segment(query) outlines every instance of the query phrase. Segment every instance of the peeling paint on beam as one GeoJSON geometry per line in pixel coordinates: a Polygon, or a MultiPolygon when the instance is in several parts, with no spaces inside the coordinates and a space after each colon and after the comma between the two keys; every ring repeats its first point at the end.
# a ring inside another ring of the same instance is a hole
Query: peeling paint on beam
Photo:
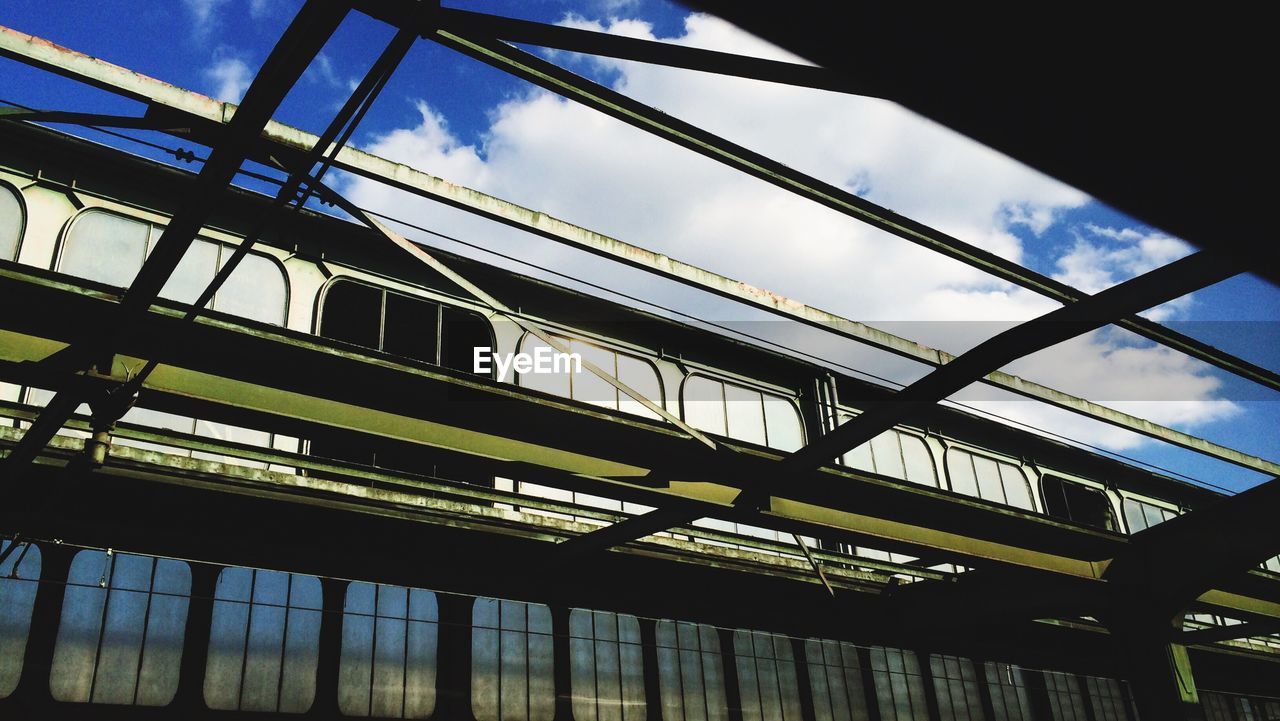
{"type": "MultiPolygon", "coordinates": [[[[481,216],[647,272],[854,340],[936,368],[954,359],[952,355],[734,279],[625,242],[359,150],[343,146],[332,163],[335,167],[481,216]]],[[[235,113],[236,105],[217,101],[0,25],[0,54],[156,106],[185,113],[222,126],[235,113]]],[[[1188,434],[997,370],[983,379],[985,383],[1053,406],[1251,470],[1280,476],[1280,464],[1188,434]]],[[[318,136],[271,120],[263,131],[264,140],[294,150],[311,150],[318,136]]],[[[1171,344],[1175,348],[1205,360],[1188,348],[1171,344]]]]}

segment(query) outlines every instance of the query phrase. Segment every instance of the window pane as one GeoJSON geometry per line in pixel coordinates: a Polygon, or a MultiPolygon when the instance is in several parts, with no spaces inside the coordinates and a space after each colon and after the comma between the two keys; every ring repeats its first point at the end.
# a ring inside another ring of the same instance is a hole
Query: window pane
{"type": "Polygon", "coordinates": [[[900,433],[899,437],[905,464],[906,480],[924,485],[938,487],[937,474],[928,448],[924,440],[915,436],[900,433]]]}
{"type": "Polygon", "coordinates": [[[82,214],[73,222],[64,242],[59,268],[62,272],[119,287],[129,287],[145,259],[150,226],[146,223],[101,211],[91,210],[82,214]]]}
{"type": "Polygon", "coordinates": [[[727,435],[733,438],[757,444],[764,445],[766,441],[762,397],[760,392],[732,384],[725,383],[725,391],[727,414],[727,435]]]}
{"type": "Polygon", "coordinates": [[[1057,672],[1048,672],[1044,673],[1053,721],[1087,721],[1088,719],[1083,696],[1075,676],[1057,672]]]}
{"type": "Polygon", "coordinates": [[[728,712],[718,634],[714,628],[701,624],[660,620],[656,626],[656,635],[662,717],[664,721],[727,721],[728,712]]]}
{"type": "MultiPolygon", "coordinates": [[[[0,699],[10,695],[16,688],[20,680],[42,562],[40,549],[33,544],[20,543],[18,548],[13,548],[0,567],[0,699]]],[[[0,541],[0,554],[9,551],[12,541],[0,541]]]]}
{"type": "Polygon", "coordinates": [[[1136,533],[1147,529],[1147,525],[1146,518],[1142,508],[1142,504],[1132,499],[1124,499],[1123,506],[1130,533],[1136,533]]]}
{"type": "Polygon", "coordinates": [[[554,715],[554,703],[552,622],[549,608],[543,605],[479,598],[474,601],[472,624],[472,710],[477,721],[551,721],[554,715]]]}
{"type": "Polygon", "coordinates": [[[999,472],[1002,480],[1007,503],[1012,506],[1029,510],[1034,510],[1027,481],[1020,468],[1008,463],[999,463],[999,472]]]}
{"type": "Polygon", "coordinates": [[[309,708],[314,697],[322,594],[320,580],[312,576],[231,567],[220,572],[216,586],[204,687],[205,703],[213,709],[302,713],[309,708]]]}
{"type": "Polygon", "coordinates": [[[1161,509],[1155,506],[1148,504],[1142,504],[1148,528],[1162,523],[1165,519],[1161,509]]]}
{"type": "Polygon", "coordinates": [[[721,435],[727,435],[724,401],[724,386],[721,382],[700,376],[690,376],[685,381],[682,388],[682,403],[685,421],[690,425],[701,430],[721,435]]]}
{"type": "Polygon", "coordinates": [[[208,286],[214,277],[218,263],[219,248],[217,244],[197,239],[192,243],[165,285],[161,295],[165,298],[187,304],[193,304],[208,286]]]}
{"type": "Polygon", "coordinates": [[[474,372],[474,348],[492,347],[494,343],[492,339],[488,320],[479,314],[442,305],[441,366],[467,373],[474,372]]]}
{"type": "Polygon", "coordinates": [[[176,692],[191,582],[189,566],[183,562],[133,555],[88,550],[77,553],[70,568],[50,677],[50,689],[54,698],[60,701],[159,706],[168,705],[176,692]]]}
{"type": "Polygon", "coordinates": [[[996,721],[1033,721],[1033,718],[1022,669],[1015,665],[987,662],[984,666],[987,684],[991,697],[996,721]]]}
{"type": "Polygon", "coordinates": [[[737,630],[734,636],[734,649],[744,721],[801,721],[801,711],[796,670],[790,639],[779,635],[756,631],[737,630]]]}
{"type": "MultiPolygon", "coordinates": [[[[661,407],[663,403],[663,396],[657,372],[651,364],[643,360],[619,353],[617,357],[618,377],[624,384],[641,393],[644,397],[661,407]]],[[[629,396],[619,393],[619,408],[623,411],[658,420],[660,416],[629,396]]]]}
{"type": "MultiPolygon", "coordinates": [[[[282,269],[271,259],[255,254],[245,256],[216,294],[214,306],[217,310],[253,320],[284,326],[286,306],[286,285],[282,269]]],[[[232,254],[233,248],[223,247],[221,267],[232,254]]]]}
{"type": "Polygon", "coordinates": [[[579,371],[571,373],[572,397],[576,400],[602,407],[616,410],[618,406],[618,391],[614,386],[588,369],[587,363],[595,364],[606,373],[616,375],[616,353],[592,344],[577,340],[569,342],[569,350],[581,356],[583,362],[579,371]]]}
{"type": "Polygon", "coordinates": [[[1095,721],[1128,721],[1129,716],[1126,710],[1126,701],[1119,682],[1114,679],[1106,678],[1088,677],[1086,681],[1095,721]]]}
{"type": "Polygon", "coordinates": [[[898,432],[894,430],[888,430],[878,435],[871,440],[870,445],[877,473],[905,481],[905,468],[901,454],[901,449],[898,437],[898,432]]]}
{"type": "Polygon", "coordinates": [[[974,468],[980,495],[983,499],[999,503],[1006,503],[999,470],[995,461],[982,456],[973,455],[974,468]]]}
{"type": "Polygon", "coordinates": [[[418,299],[388,291],[386,295],[382,350],[388,353],[437,365],[437,344],[439,305],[433,302],[418,299]]]}
{"type": "MultiPolygon", "coordinates": [[[[555,372],[553,373],[530,373],[520,374],[518,379],[520,386],[564,397],[570,397],[570,377],[568,372],[555,372]]],[[[537,353],[539,348],[547,348],[545,352],[554,350],[542,340],[531,334],[526,334],[521,344],[521,352],[527,353],[531,355],[537,353]]],[[[567,339],[560,339],[563,343],[568,344],[567,339]]]]}
{"type": "Polygon", "coordinates": [[[869,651],[878,704],[882,721],[929,721],[923,681],[916,656],[914,652],[882,647],[874,647],[869,651]]]}
{"type": "Polygon", "coordinates": [[[945,454],[948,477],[953,491],[973,496],[978,496],[978,488],[972,461],[972,454],[953,448],[948,450],[945,454]]]}
{"type": "Polygon", "coordinates": [[[428,718],[435,708],[435,693],[438,609],[435,594],[425,590],[356,582],[348,584],[344,606],[342,646],[338,690],[339,709],[344,715],[392,718],[428,718]]]}
{"type": "Polygon", "coordinates": [[[810,639],[805,642],[806,660],[808,668],[816,721],[869,721],[864,690],[860,660],[857,649],[853,644],[826,640],[810,639]]]}
{"type": "Polygon", "coordinates": [[[804,444],[804,433],[798,410],[790,401],[764,393],[765,420],[769,447],[786,452],[793,452],[800,449],[804,444]]]}
{"type": "Polygon", "coordinates": [[[367,285],[346,281],[336,281],[326,290],[321,311],[320,336],[342,341],[369,348],[378,349],[380,345],[382,300],[382,291],[367,285]]]}
{"type": "Polygon", "coordinates": [[[643,658],[638,620],[634,616],[573,608],[570,613],[570,654],[573,721],[643,721],[646,717],[646,705],[644,693],[643,658]]]}
{"type": "Polygon", "coordinates": [[[23,210],[13,190],[0,184],[0,259],[11,260],[16,259],[17,250],[19,246],[24,223],[23,210]]]}
{"type": "Polygon", "coordinates": [[[943,721],[985,721],[986,716],[981,703],[977,675],[972,662],[968,659],[944,655],[930,655],[929,659],[935,694],[939,707],[939,715],[943,721]]]}

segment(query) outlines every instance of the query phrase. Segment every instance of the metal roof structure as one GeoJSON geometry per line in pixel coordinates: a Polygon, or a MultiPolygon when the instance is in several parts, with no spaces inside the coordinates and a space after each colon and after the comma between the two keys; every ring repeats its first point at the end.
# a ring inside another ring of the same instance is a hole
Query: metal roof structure
{"type": "MultiPolygon", "coordinates": [[[[1198,206],[1174,201],[1167,186],[1115,181],[1081,166],[1114,149],[1107,143],[1087,157],[1013,136],[907,72],[864,62],[887,38],[871,39],[846,56],[837,23],[796,26],[749,5],[698,1],[698,5],[818,63],[814,66],[781,63],[439,7],[431,2],[307,0],[237,106],[216,101],[7,28],[0,28],[0,54],[147,105],[143,116],[123,117],[41,110],[6,110],[0,121],[158,130],[211,149],[135,282],[119,300],[70,290],[51,273],[0,266],[0,287],[37,311],[5,321],[4,331],[23,337],[4,352],[8,379],[39,377],[59,390],[0,462],[11,520],[26,513],[47,533],[58,533],[60,514],[47,508],[47,492],[23,483],[39,459],[72,455],[56,436],[83,402],[93,408],[89,431],[103,435],[143,391],[183,408],[253,415],[300,434],[312,423],[428,444],[551,486],[590,488],[592,493],[640,498],[657,508],[596,529],[545,529],[529,567],[550,570],[612,548],[644,556],[639,540],[705,517],[748,518],[797,533],[833,533],[972,567],[959,576],[927,578],[890,593],[892,613],[917,633],[941,632],[962,622],[933,610],[945,603],[966,619],[994,623],[1094,616],[1119,640],[1138,707],[1146,718],[1188,718],[1197,695],[1185,646],[1235,633],[1265,632],[1280,623],[1280,580],[1255,568],[1279,552],[1280,481],[1273,480],[1125,539],[834,466],[830,461],[978,381],[1229,463],[1275,475],[1277,464],[1001,371],[1017,359],[1111,323],[1271,390],[1280,390],[1280,375],[1137,314],[1249,270],[1274,278],[1237,240],[1209,233],[1198,206]],[[382,363],[326,349],[298,332],[237,328],[200,318],[202,309],[261,235],[315,196],[342,209],[380,238],[457,285],[478,303],[559,349],[561,341],[490,292],[456,261],[406,239],[323,182],[329,169],[346,171],[763,311],[930,365],[933,371],[793,454],[766,454],[711,438],[597,366],[588,369],[659,416],[655,422],[596,414],[491,383],[382,363]],[[435,42],[825,207],[1061,303],[1062,307],[952,355],[352,148],[347,141],[414,42],[435,42]],[[1083,292],[656,110],[513,46],[516,42],[899,101],[1182,235],[1203,250],[1095,294],[1083,292]],[[188,312],[156,310],[160,291],[246,161],[254,160],[288,174],[256,226],[188,312]],[[271,120],[280,103],[348,13],[361,12],[397,28],[396,35],[319,137],[271,120]],[[1183,632],[1180,619],[1192,606],[1221,610],[1248,622],[1232,631],[1183,632]],[[358,389],[334,387],[324,376],[370,379],[358,389]],[[143,370],[122,377],[112,358],[135,360],[143,370]],[[450,403],[407,405],[403,399],[409,393],[450,403]],[[502,403],[502,417],[473,410],[502,403]]],[[[404,499],[374,492],[358,502],[311,497],[319,508],[393,516],[404,499]]],[[[193,494],[202,482],[194,475],[165,493],[193,494]]],[[[1106,168],[1128,170],[1133,154],[1107,159],[1106,168]]],[[[268,500],[286,493],[242,490],[236,492],[268,500]]],[[[974,69],[961,61],[944,70],[949,77],[974,69]]]]}

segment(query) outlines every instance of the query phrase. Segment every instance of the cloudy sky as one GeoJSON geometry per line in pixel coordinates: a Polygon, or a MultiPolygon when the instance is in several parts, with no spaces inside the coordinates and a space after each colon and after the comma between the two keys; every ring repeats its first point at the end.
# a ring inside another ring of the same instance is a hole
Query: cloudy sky
{"type": "MultiPolygon", "coordinates": [[[[373,153],[799,300],[951,351],[959,351],[1011,324],[1044,313],[1055,304],[521,82],[425,40],[412,50],[353,139],[373,153]]],[[[791,166],[1091,293],[1187,254],[1192,246],[1098,203],[1084,194],[888,102],[570,54],[536,51],[550,60],[791,166]]],[[[238,101],[299,3],[295,0],[184,0],[167,3],[109,0],[90,5],[66,0],[8,0],[0,5],[0,22],[219,99],[238,101]]],[[[1008,371],[1273,459],[1280,457],[1275,396],[1116,329],[1107,329],[1022,360],[1008,371]]],[[[919,369],[546,242],[364,181],[344,177],[339,183],[358,203],[482,246],[702,317],[731,322],[777,342],[901,382],[919,376],[919,369]]],[[[795,59],[717,19],[654,0],[532,0],[525,2],[449,2],[445,5],[783,60],[795,59]]],[[[1242,276],[1151,311],[1146,315],[1268,367],[1280,367],[1275,321],[1280,317],[1280,291],[1251,276],[1242,276]]],[[[1029,402],[974,388],[959,399],[980,408],[1235,489],[1262,477],[1029,402]]],[[[352,14],[277,114],[281,121],[319,132],[393,33],[389,27],[352,14]]],[[[137,112],[131,104],[0,60],[0,99],[46,108],[137,112]]],[[[410,231],[411,236],[494,262],[491,255],[410,231]]],[[[524,272],[541,273],[510,261],[497,261],[524,272]]]]}

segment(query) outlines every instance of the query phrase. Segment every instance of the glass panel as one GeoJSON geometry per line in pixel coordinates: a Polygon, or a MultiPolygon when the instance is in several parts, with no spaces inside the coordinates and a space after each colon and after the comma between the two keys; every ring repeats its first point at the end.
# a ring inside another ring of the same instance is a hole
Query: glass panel
{"type": "Polygon", "coordinates": [[[954,448],[947,450],[945,455],[948,477],[953,491],[972,496],[978,496],[978,488],[973,466],[972,455],[966,452],[954,448]]]}
{"type": "Polygon", "coordinates": [[[724,383],[700,376],[690,376],[685,381],[682,388],[682,401],[684,420],[691,426],[714,434],[727,435],[724,399],[724,383]]]}
{"type": "MultiPolygon", "coordinates": [[[[520,374],[518,379],[521,386],[564,397],[570,397],[571,386],[569,373],[561,368],[562,372],[542,373],[530,373],[520,374]]],[[[521,345],[521,351],[532,355],[538,352],[538,348],[544,348],[548,351],[554,351],[546,343],[531,334],[527,334],[524,338],[521,345]]],[[[564,343],[568,343],[567,339],[559,339],[564,343]]]]}
{"type": "Polygon", "coordinates": [[[0,184],[0,259],[15,260],[20,242],[24,224],[23,209],[13,190],[6,186],[0,184]]]}
{"type": "Polygon", "coordinates": [[[766,442],[764,414],[761,392],[726,383],[724,387],[727,413],[727,435],[733,438],[764,446],[766,442]]]}
{"type": "Polygon", "coordinates": [[[727,721],[728,712],[718,634],[714,628],[700,624],[661,620],[656,623],[656,635],[660,693],[663,721],[727,721]]]}
{"type": "Polygon", "coordinates": [[[58,269],[65,273],[123,288],[131,284],[145,259],[150,226],[146,223],[98,210],[90,210],[76,218],[66,236],[58,269]]]}
{"type": "Polygon", "coordinates": [[[810,639],[805,642],[805,655],[810,677],[811,695],[814,705],[815,721],[868,721],[869,717],[864,690],[861,667],[857,648],[849,643],[825,640],[810,639]]]}
{"type": "Polygon", "coordinates": [[[347,587],[343,619],[343,636],[338,689],[339,709],[344,715],[392,718],[428,718],[435,707],[436,653],[438,612],[435,595],[427,590],[354,582],[347,587]]]}
{"type": "Polygon", "coordinates": [[[804,446],[803,427],[798,409],[789,400],[764,393],[765,420],[768,438],[768,446],[781,451],[793,452],[804,446]]]}
{"type": "Polygon", "coordinates": [[[575,721],[643,721],[646,717],[646,705],[644,693],[643,660],[638,620],[633,616],[572,608],[570,615],[570,656],[573,717],[575,721]]]}
{"type": "Polygon", "coordinates": [[[870,651],[871,664],[880,714],[882,721],[929,721],[923,681],[916,656],[913,652],[883,647],[873,647],[870,651]]]}
{"type": "Polygon", "coordinates": [[[466,373],[474,373],[474,348],[490,348],[494,345],[488,320],[480,314],[447,306],[442,306],[441,324],[442,328],[440,365],[466,373]]]}
{"type": "Polygon", "coordinates": [[[220,572],[216,586],[204,687],[205,703],[213,709],[300,713],[308,710],[314,697],[321,608],[321,584],[316,577],[232,567],[220,572]]]}
{"type": "Polygon", "coordinates": [[[432,364],[438,364],[437,348],[439,304],[395,293],[387,292],[385,300],[384,323],[382,349],[388,353],[432,364]]]}
{"type": "Polygon", "coordinates": [[[602,407],[616,410],[618,406],[618,391],[609,383],[588,369],[587,363],[592,363],[608,374],[616,374],[616,354],[609,350],[574,339],[569,345],[570,352],[581,355],[583,362],[580,370],[571,374],[572,397],[576,400],[602,407]]]}
{"type": "Polygon", "coordinates": [[[998,503],[1006,503],[999,468],[994,460],[982,456],[974,455],[973,460],[980,498],[998,503]]]}
{"type": "Polygon", "coordinates": [[[1130,533],[1137,533],[1148,528],[1146,517],[1142,507],[1144,505],[1135,500],[1126,498],[1123,503],[1123,506],[1130,533]]]}
{"type": "MultiPolygon", "coordinates": [[[[217,292],[213,305],[216,310],[257,321],[278,325],[284,325],[286,308],[286,284],[281,267],[269,258],[255,254],[246,255],[217,292]]],[[[225,264],[233,252],[233,248],[223,247],[219,267],[225,264]]]]}
{"type": "Polygon", "coordinates": [[[15,690],[20,679],[42,563],[40,549],[31,543],[20,543],[17,548],[11,548],[13,541],[0,541],[0,555],[8,551],[8,555],[0,565],[0,698],[7,697],[15,690]]]}
{"type": "Polygon", "coordinates": [[[70,568],[50,677],[50,691],[57,701],[158,706],[167,705],[176,693],[191,581],[189,566],[183,562],[140,556],[88,550],[77,553],[70,568]]]}
{"type": "Polygon", "coordinates": [[[1165,518],[1160,508],[1149,504],[1142,504],[1148,528],[1158,525],[1163,522],[1165,518]]]}
{"type": "Polygon", "coordinates": [[[744,721],[801,721],[801,711],[796,670],[790,638],[783,636],[756,631],[737,630],[734,636],[735,657],[744,721]]]}
{"type": "Polygon", "coordinates": [[[904,459],[906,480],[924,485],[938,487],[937,475],[930,452],[924,440],[918,437],[900,433],[899,438],[904,459]]]}
{"type": "Polygon", "coordinates": [[[550,721],[554,715],[553,648],[551,614],[546,606],[477,597],[473,604],[472,669],[472,710],[477,721],[550,721]]]}
{"type": "Polygon", "coordinates": [[[1015,665],[987,662],[984,667],[987,684],[992,700],[995,721],[1032,721],[1033,718],[1022,669],[1015,665]]]}
{"type": "MultiPolygon", "coordinates": [[[[646,398],[661,407],[663,403],[663,396],[657,372],[651,364],[643,360],[622,354],[617,354],[618,377],[621,382],[639,392],[646,398]]],[[[619,393],[619,407],[622,411],[654,419],[660,419],[659,415],[625,394],[619,393]]]]}
{"type": "Polygon", "coordinates": [[[905,466],[902,458],[898,432],[894,430],[888,430],[878,435],[871,440],[870,445],[877,473],[901,480],[906,480],[905,466]]]}
{"type": "Polygon", "coordinates": [[[1020,467],[1007,463],[999,463],[999,471],[1003,485],[1007,503],[1012,506],[1029,510],[1034,510],[1027,481],[1020,467]]]}
{"type": "Polygon", "coordinates": [[[331,284],[324,294],[319,335],[324,337],[342,341],[369,348],[378,349],[380,345],[382,300],[382,291],[367,285],[341,280],[331,284]]]}
{"type": "Polygon", "coordinates": [[[1044,672],[1045,679],[1053,721],[1088,721],[1084,700],[1075,676],[1057,672],[1044,672]]]}
{"type": "Polygon", "coordinates": [[[1086,682],[1095,721],[1128,721],[1128,715],[1125,709],[1126,705],[1124,696],[1118,681],[1114,679],[1089,677],[1086,682]]]}
{"type": "Polygon", "coordinates": [[[218,265],[219,248],[217,244],[197,239],[192,243],[165,285],[161,295],[165,298],[187,304],[193,304],[212,281],[218,265]]]}
{"type": "Polygon", "coordinates": [[[935,694],[939,707],[939,714],[942,721],[986,721],[986,716],[982,706],[976,673],[972,661],[954,656],[938,655],[930,655],[929,659],[935,694]]]}

